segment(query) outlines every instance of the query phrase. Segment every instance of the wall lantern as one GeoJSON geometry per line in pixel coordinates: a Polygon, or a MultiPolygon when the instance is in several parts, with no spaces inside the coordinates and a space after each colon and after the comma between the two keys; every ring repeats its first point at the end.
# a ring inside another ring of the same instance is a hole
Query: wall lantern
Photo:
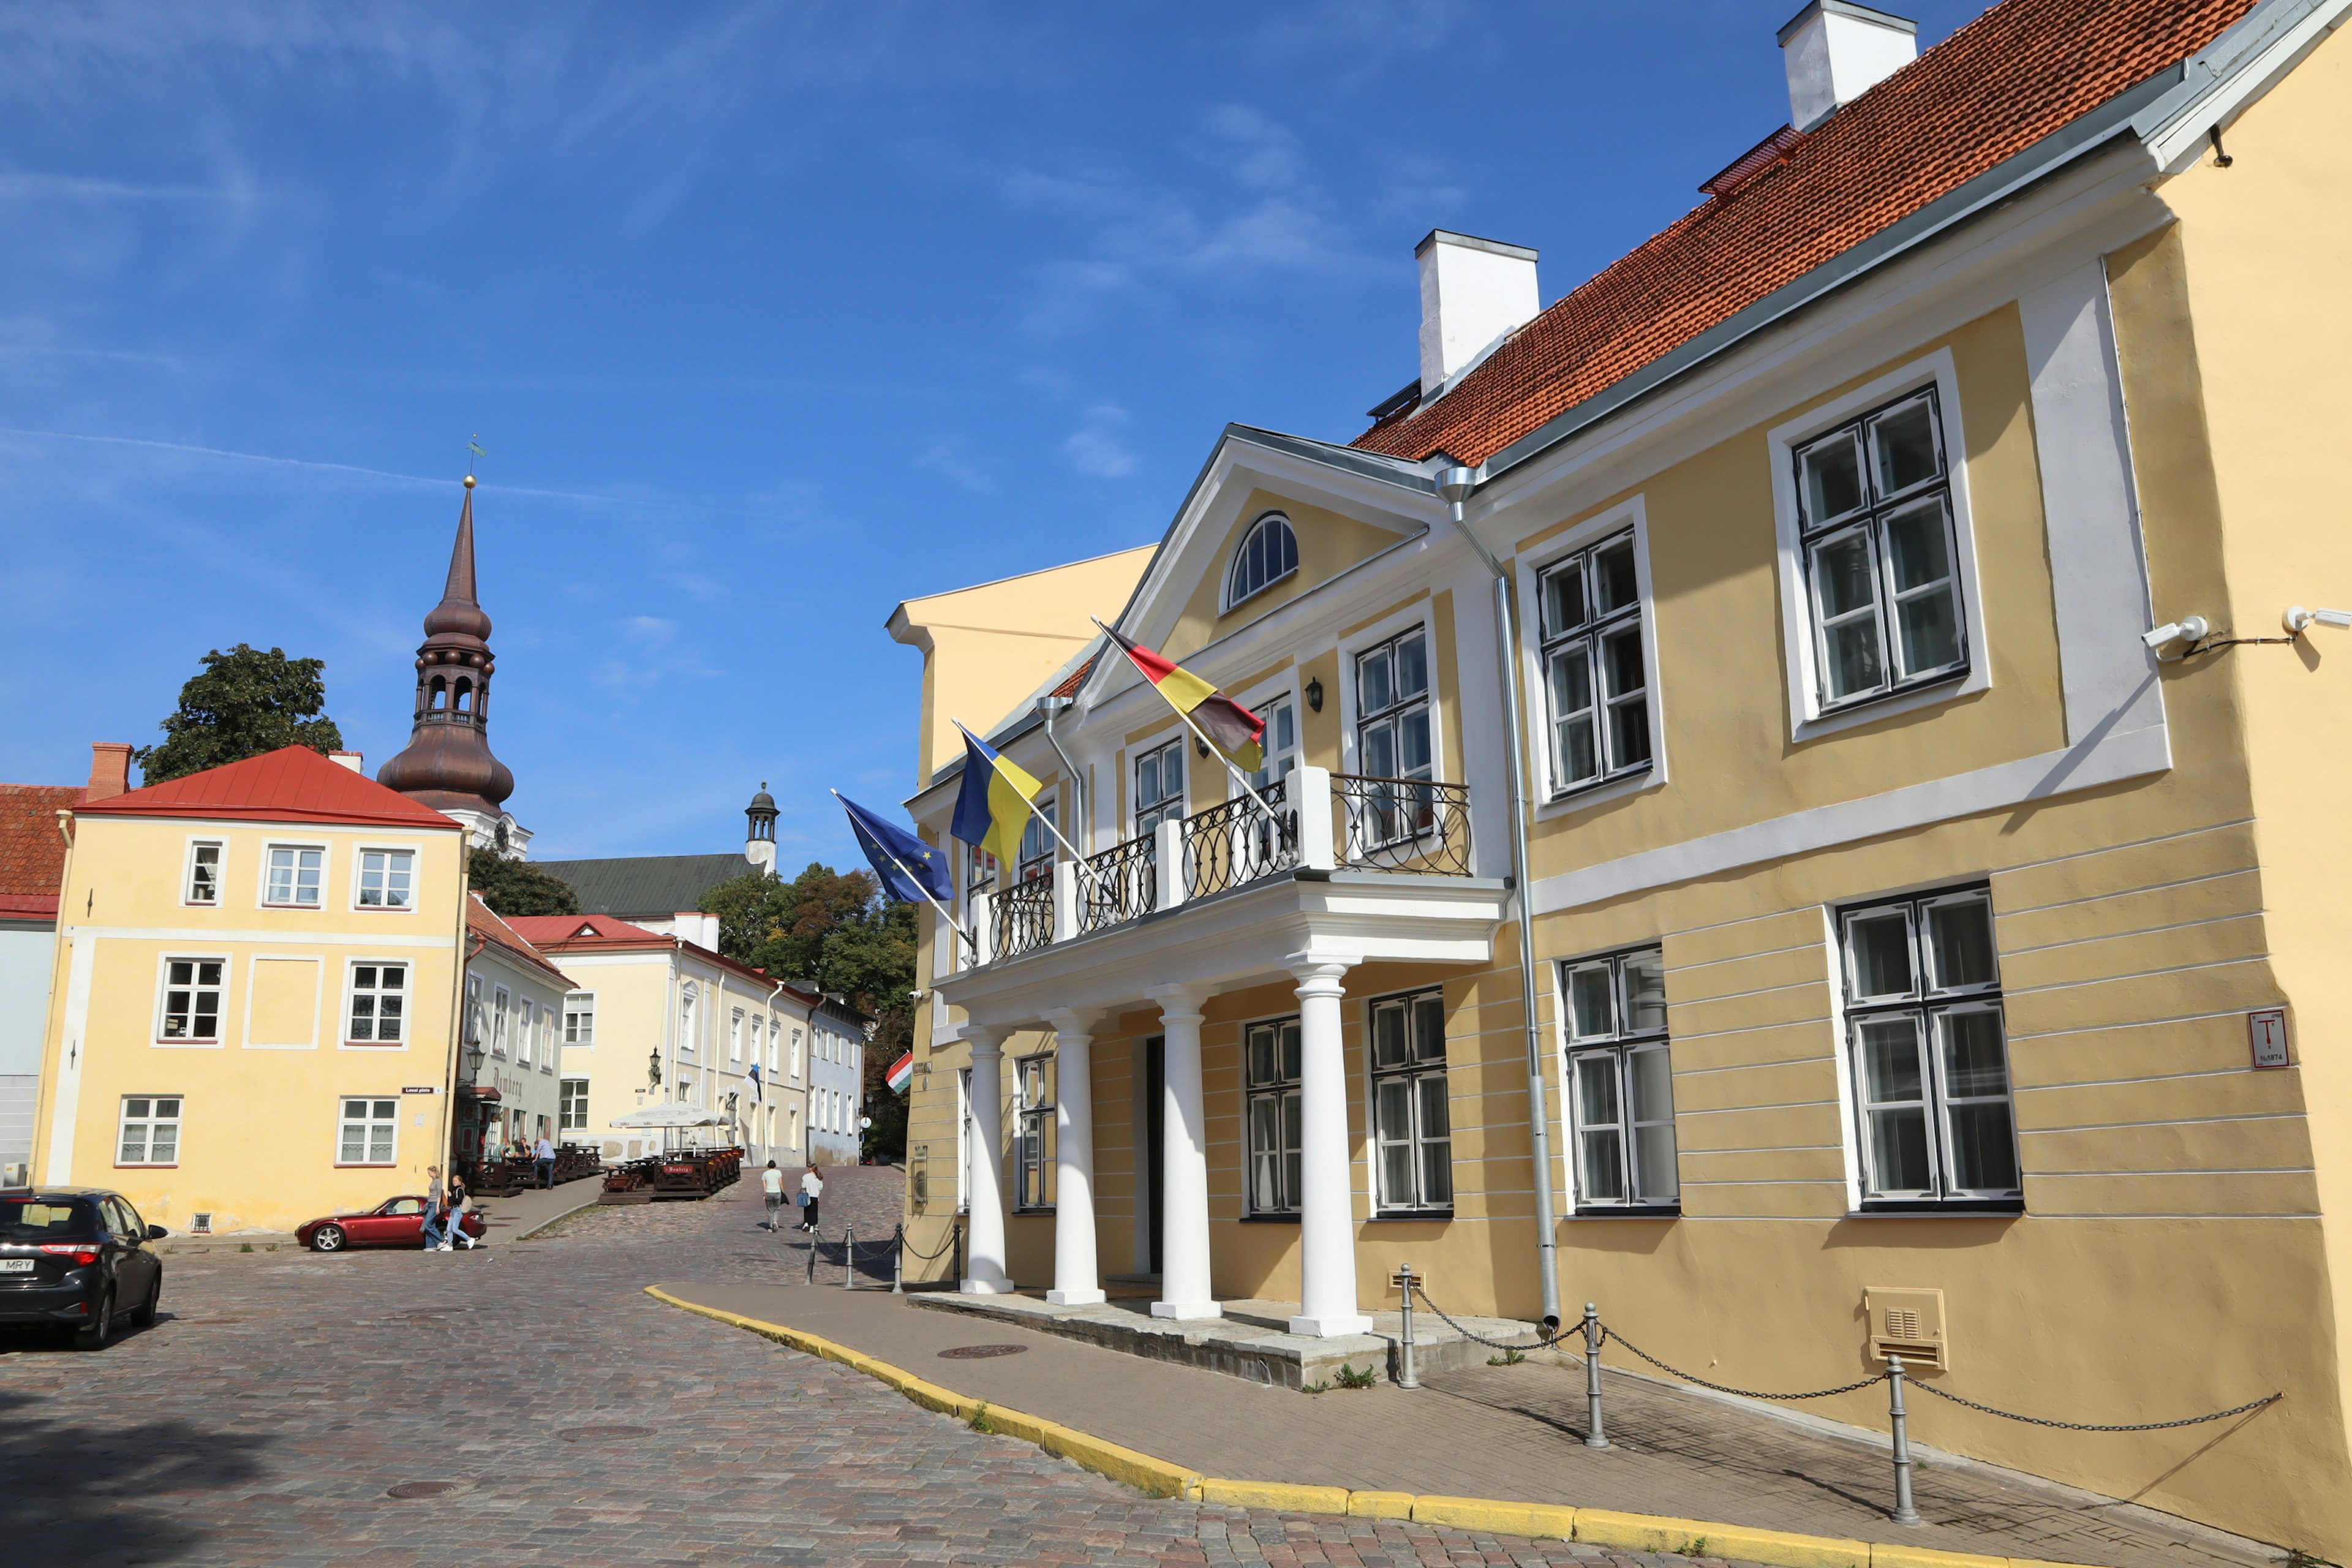
{"type": "Polygon", "coordinates": [[[1318,713],[1322,710],[1324,703],[1324,689],[1319,679],[1310,679],[1306,690],[1307,702],[1311,710],[1318,713]]]}

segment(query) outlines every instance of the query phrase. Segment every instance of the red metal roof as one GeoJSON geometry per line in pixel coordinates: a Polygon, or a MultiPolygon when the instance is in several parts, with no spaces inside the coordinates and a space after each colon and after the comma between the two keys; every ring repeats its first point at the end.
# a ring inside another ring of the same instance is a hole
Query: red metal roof
{"type": "Polygon", "coordinates": [[[522,962],[536,967],[569,985],[569,979],[509,921],[488,909],[478,891],[468,898],[467,922],[469,932],[522,962]]]}
{"type": "Polygon", "coordinates": [[[2201,49],[2252,9],[2256,0],[2006,0],[1841,110],[1759,171],[1738,168],[1746,181],[1710,200],[1549,307],[1433,405],[1379,422],[1353,443],[1359,447],[1419,461],[1441,452],[1475,467],[1550,420],[2142,81],[2201,49]]]}
{"type": "Polygon", "coordinates": [[[162,816],[390,826],[418,828],[457,829],[456,821],[304,746],[289,747],[134,791],[79,808],[77,816],[162,816]]]}
{"type": "Polygon", "coordinates": [[[509,916],[503,922],[524,939],[537,945],[571,941],[622,941],[640,942],[667,943],[669,938],[605,914],[509,916]]]}
{"type": "Polygon", "coordinates": [[[86,792],[81,786],[51,786],[0,784],[0,919],[54,920],[57,912],[67,847],[55,814],[60,809],[75,807],[86,792]]]}

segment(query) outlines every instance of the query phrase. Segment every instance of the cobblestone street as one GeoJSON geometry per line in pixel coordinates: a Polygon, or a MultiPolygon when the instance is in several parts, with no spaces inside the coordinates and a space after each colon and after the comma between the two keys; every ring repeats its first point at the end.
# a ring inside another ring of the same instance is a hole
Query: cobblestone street
{"type": "MultiPolygon", "coordinates": [[[[228,1253],[168,1258],[163,1322],[90,1356],[26,1336],[0,1337],[0,1538],[30,1559],[72,1564],[498,1564],[501,1568],[615,1564],[1257,1563],[1369,1565],[1468,1563],[1681,1564],[1690,1560],[1486,1537],[1416,1524],[1303,1518],[1147,1499],[1012,1438],[980,1435],[845,1369],[654,1301],[641,1288],[665,1277],[775,1282],[805,1270],[805,1237],[762,1233],[755,1180],[711,1203],[587,1209],[530,1240],[475,1252],[228,1253]]],[[[825,1229],[887,1237],[898,1206],[896,1171],[838,1172],[823,1205],[825,1229]]]]}

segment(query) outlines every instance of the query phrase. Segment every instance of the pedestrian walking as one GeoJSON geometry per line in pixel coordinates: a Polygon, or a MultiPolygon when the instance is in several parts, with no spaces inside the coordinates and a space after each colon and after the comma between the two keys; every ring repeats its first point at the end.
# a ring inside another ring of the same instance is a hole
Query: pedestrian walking
{"type": "Polygon", "coordinates": [[[552,1188],[556,1157],[555,1146],[543,1131],[537,1142],[534,1151],[540,1187],[552,1188]]]}
{"type": "Polygon", "coordinates": [[[817,1167],[812,1163],[807,1168],[800,1181],[800,1201],[804,1218],[799,1228],[804,1232],[817,1231],[819,1219],[819,1202],[824,1187],[824,1182],[818,1173],[817,1167]]]}
{"type": "Polygon", "coordinates": [[[445,1236],[455,1243],[459,1249],[472,1249],[478,1244],[464,1231],[462,1222],[471,1204],[470,1194],[459,1175],[453,1170],[449,1177],[445,1236]]]}
{"type": "Polygon", "coordinates": [[[440,1166],[435,1165],[427,1168],[428,1180],[424,1219],[421,1227],[423,1248],[427,1251],[450,1251],[445,1217],[446,1193],[440,1166]]]}
{"type": "Polygon", "coordinates": [[[780,1227],[780,1214],[784,1195],[784,1178],[775,1161],[771,1159],[767,1163],[761,1177],[766,1215],[762,1227],[772,1233],[780,1227]]]}

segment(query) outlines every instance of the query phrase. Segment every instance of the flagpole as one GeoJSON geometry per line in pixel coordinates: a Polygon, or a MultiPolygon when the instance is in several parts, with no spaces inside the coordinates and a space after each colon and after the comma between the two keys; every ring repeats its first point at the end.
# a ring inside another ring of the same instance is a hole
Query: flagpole
{"type": "MultiPolygon", "coordinates": [[[[901,871],[964,942],[971,946],[976,957],[978,953],[977,943],[950,912],[929,890],[920,878],[898,857],[877,836],[872,841],[901,871]]],[[[837,790],[828,790],[846,807],[848,804],[837,790]]]]}
{"type": "MultiPolygon", "coordinates": [[[[1066,837],[1062,835],[1053,817],[1036,810],[1032,799],[1032,812],[1044,819],[1055,838],[1070,856],[1075,863],[1084,868],[1086,860],[1066,837]]],[[[1019,784],[1003,771],[1003,760],[1001,753],[992,758],[992,770],[1017,788],[1019,784]]],[[[950,720],[969,738],[977,739],[967,727],[961,725],[961,720],[950,720]]]]}
{"type": "MultiPolygon", "coordinates": [[[[1208,737],[1182,709],[1177,707],[1157,682],[1146,679],[1145,683],[1162,698],[1202,745],[1207,747],[1223,762],[1234,781],[1269,819],[1275,817],[1271,808],[1229,755],[1208,737]]],[[[1108,634],[1110,629],[1096,617],[1089,617],[1108,634]]]]}

